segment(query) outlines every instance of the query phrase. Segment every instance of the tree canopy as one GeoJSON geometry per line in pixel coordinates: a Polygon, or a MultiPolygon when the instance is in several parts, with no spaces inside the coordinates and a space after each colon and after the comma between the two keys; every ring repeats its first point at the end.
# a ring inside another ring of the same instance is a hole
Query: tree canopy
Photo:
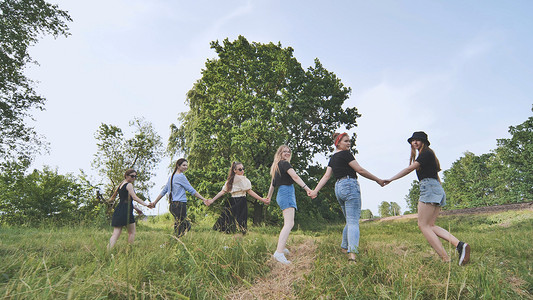
{"type": "MultiPolygon", "coordinates": [[[[172,125],[168,151],[174,156],[182,154],[188,158],[190,167],[189,179],[200,190],[211,194],[220,190],[232,161],[240,161],[247,167],[246,174],[254,185],[254,190],[265,196],[270,183],[269,170],[276,149],[282,144],[286,144],[294,151],[291,162],[299,174],[308,175],[313,157],[318,153],[328,153],[332,135],[337,128],[344,127],[349,129],[356,126],[357,108],[342,108],[352,89],[344,86],[335,74],[325,69],[317,58],[313,66],[305,70],[293,55],[293,48],[283,48],[281,44],[250,42],[240,35],[233,43],[226,38],[222,43],[215,41],[211,43],[211,48],[215,50],[217,58],[207,60],[201,77],[187,94],[187,100],[190,110],[178,116],[179,125],[172,125]]],[[[254,223],[263,217],[262,204],[254,202],[254,223]]]]}
{"type": "Polygon", "coordinates": [[[30,224],[35,225],[44,222],[51,222],[57,224],[68,222],[78,222],[89,219],[93,222],[98,210],[93,188],[83,176],[75,176],[71,174],[62,175],[50,167],[45,167],[41,170],[35,170],[27,175],[24,174],[29,165],[11,164],[0,173],[0,219],[0,224],[30,224]]]}
{"type": "Polygon", "coordinates": [[[2,0],[0,4],[0,158],[15,157],[29,158],[41,145],[41,139],[26,121],[31,117],[31,109],[44,110],[45,98],[37,94],[33,87],[35,83],[24,74],[26,66],[31,63],[36,63],[29,54],[29,48],[37,42],[40,36],[47,34],[55,36],[69,36],[67,22],[72,21],[67,12],[59,9],[57,5],[53,5],[41,0],[2,0]]]}
{"type": "Polygon", "coordinates": [[[154,174],[154,169],[161,160],[163,153],[163,149],[161,138],[154,130],[152,124],[142,119],[136,118],[128,124],[134,129],[133,136],[129,139],[125,137],[123,131],[117,126],[105,124],[101,124],[95,135],[97,142],[97,153],[94,155],[93,166],[104,178],[105,182],[105,193],[108,199],[124,178],[124,172],[129,168],[134,168],[137,172],[137,178],[135,184],[135,188],[141,198],[145,196],[153,184],[150,180],[154,174]]]}

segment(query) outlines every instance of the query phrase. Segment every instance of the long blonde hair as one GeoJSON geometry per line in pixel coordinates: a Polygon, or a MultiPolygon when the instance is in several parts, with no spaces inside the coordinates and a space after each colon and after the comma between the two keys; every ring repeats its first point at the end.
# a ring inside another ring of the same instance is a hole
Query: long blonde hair
{"type": "MultiPolygon", "coordinates": [[[[270,173],[272,178],[274,178],[276,173],[279,173],[279,168],[278,164],[282,159],[282,154],[284,149],[291,149],[286,145],[281,145],[277,150],[275,156],[274,154],[274,159],[271,168],[270,173]]],[[[290,157],[289,157],[288,161],[289,163],[292,156],[292,153],[290,157]]]]}
{"type": "MultiPolygon", "coordinates": [[[[422,142],[422,145],[419,151],[419,153],[422,153],[424,151],[429,151],[434,154],[436,166],[437,168],[437,172],[441,171],[440,163],[433,150],[428,146],[426,144],[424,141],[420,141],[422,142]]],[[[411,143],[411,151],[409,163],[410,165],[416,161],[416,150],[411,143]]]]}

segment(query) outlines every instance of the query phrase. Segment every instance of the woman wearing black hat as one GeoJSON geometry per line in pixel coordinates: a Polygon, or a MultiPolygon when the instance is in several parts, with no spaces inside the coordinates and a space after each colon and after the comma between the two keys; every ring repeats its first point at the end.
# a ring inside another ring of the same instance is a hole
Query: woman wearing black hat
{"type": "Polygon", "coordinates": [[[459,265],[463,265],[469,262],[470,256],[470,245],[460,241],[450,233],[444,229],[434,224],[438,216],[442,206],[446,205],[446,196],[441,184],[438,174],[440,170],[440,164],[432,149],[429,148],[430,143],[425,132],[420,131],[412,133],[414,134],[407,140],[411,145],[410,165],[385,182],[388,183],[405,176],[415,170],[420,184],[420,197],[418,205],[418,225],[424,236],[431,245],[445,262],[451,261],[442,244],[439,239],[439,237],[446,240],[455,246],[459,254],[459,265]],[[418,151],[418,157],[416,157],[416,151],[418,151]]]}

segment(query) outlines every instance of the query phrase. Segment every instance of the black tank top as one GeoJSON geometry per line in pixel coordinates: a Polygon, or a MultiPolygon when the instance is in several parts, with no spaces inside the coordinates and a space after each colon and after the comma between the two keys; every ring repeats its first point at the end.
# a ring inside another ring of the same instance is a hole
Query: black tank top
{"type": "Polygon", "coordinates": [[[129,197],[129,193],[126,187],[128,184],[129,183],[125,183],[119,190],[119,195],[120,203],[127,202],[129,197]]]}

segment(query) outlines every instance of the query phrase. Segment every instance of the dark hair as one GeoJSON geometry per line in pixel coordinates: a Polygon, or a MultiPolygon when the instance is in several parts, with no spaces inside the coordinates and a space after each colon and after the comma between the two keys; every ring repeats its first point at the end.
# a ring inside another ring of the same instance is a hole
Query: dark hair
{"type": "Polygon", "coordinates": [[[226,186],[226,191],[230,193],[232,189],[234,181],[235,175],[235,167],[238,165],[242,165],[242,163],[238,162],[233,162],[232,165],[229,170],[228,175],[226,186]]]}
{"type": "Polygon", "coordinates": [[[178,167],[182,165],[185,161],[186,162],[188,161],[184,158],[179,158],[181,159],[178,159],[176,163],[175,168],[172,174],[174,175],[177,171],[178,167]]]}
{"type": "Polygon", "coordinates": [[[125,178],[129,175],[133,173],[137,173],[135,170],[130,168],[131,169],[127,169],[124,174],[124,178],[125,178]]]}

